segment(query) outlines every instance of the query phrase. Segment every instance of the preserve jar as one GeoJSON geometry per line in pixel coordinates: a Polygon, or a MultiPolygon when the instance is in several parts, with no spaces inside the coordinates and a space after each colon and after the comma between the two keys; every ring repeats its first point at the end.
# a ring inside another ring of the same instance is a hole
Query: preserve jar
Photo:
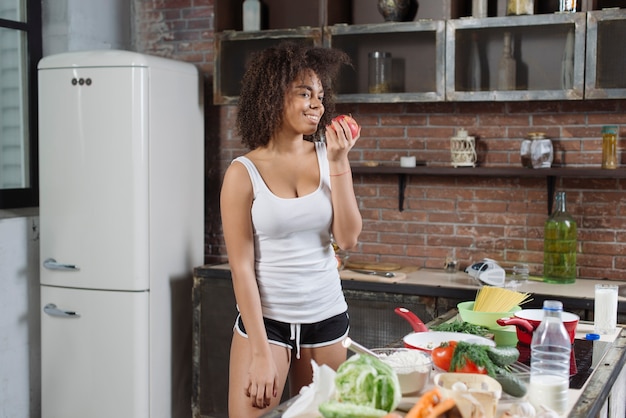
{"type": "Polygon", "coordinates": [[[530,15],[534,14],[534,0],[508,0],[507,5],[507,15],[530,15]]]}
{"type": "Polygon", "coordinates": [[[521,162],[524,167],[541,168],[550,168],[552,164],[554,156],[553,147],[551,140],[545,137],[545,133],[539,132],[532,132],[528,134],[528,138],[522,141],[520,149],[521,162]]]}
{"type": "Polygon", "coordinates": [[[617,126],[604,126],[602,129],[602,168],[607,169],[616,169],[618,164],[617,163],[617,134],[618,130],[617,126]]]}
{"type": "Polygon", "coordinates": [[[369,93],[372,94],[387,93],[391,92],[391,72],[392,58],[389,52],[374,51],[374,52],[369,53],[368,58],[369,93]]]}

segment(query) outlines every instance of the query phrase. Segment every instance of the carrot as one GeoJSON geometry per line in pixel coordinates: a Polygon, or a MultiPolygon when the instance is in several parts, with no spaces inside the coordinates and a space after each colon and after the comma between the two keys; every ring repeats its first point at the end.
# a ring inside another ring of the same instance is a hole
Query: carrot
{"type": "Polygon", "coordinates": [[[401,418],[403,417],[399,414],[394,412],[391,412],[382,417],[383,418],[401,418]]]}
{"type": "Polygon", "coordinates": [[[409,411],[405,416],[405,418],[436,418],[440,415],[453,408],[456,404],[453,398],[443,399],[438,389],[434,388],[423,395],[409,411]]]}
{"type": "Polygon", "coordinates": [[[448,398],[436,404],[425,418],[436,418],[454,407],[457,404],[453,398],[448,398]]]}
{"type": "Polygon", "coordinates": [[[405,418],[425,418],[426,414],[440,401],[441,395],[438,389],[434,388],[424,394],[408,412],[405,416],[405,418]]]}

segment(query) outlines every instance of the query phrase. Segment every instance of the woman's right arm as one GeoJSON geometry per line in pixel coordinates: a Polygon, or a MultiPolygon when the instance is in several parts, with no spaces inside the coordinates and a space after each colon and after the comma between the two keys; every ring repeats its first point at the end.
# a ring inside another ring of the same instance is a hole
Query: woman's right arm
{"type": "Polygon", "coordinates": [[[236,301],[244,324],[250,345],[250,367],[248,380],[241,389],[246,392],[255,406],[261,408],[267,406],[272,396],[277,396],[278,373],[271,353],[263,320],[259,291],[255,274],[255,260],[254,241],[251,214],[253,191],[249,175],[243,164],[235,162],[227,169],[221,191],[220,202],[223,231],[231,272],[236,301]]]}

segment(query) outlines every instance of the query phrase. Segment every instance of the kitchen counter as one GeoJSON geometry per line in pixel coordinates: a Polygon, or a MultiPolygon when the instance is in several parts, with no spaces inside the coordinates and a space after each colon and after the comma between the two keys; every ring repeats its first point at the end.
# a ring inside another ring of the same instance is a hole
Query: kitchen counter
{"type": "MultiPolygon", "coordinates": [[[[574,418],[591,417],[623,418],[626,413],[626,405],[623,398],[626,388],[626,329],[620,325],[614,333],[601,336],[600,342],[594,342],[590,361],[585,367],[590,370],[581,370],[583,362],[577,359],[579,366],[579,373],[587,372],[588,376],[581,388],[569,389],[569,406],[568,411],[564,416],[574,418]]],[[[294,397],[263,416],[263,418],[280,418],[297,397],[294,397]]],[[[575,345],[584,339],[586,334],[593,331],[593,324],[588,322],[581,322],[577,328],[575,345]]],[[[497,415],[502,416],[504,412],[510,408],[512,404],[520,401],[509,396],[505,396],[500,401],[498,406],[497,415]]],[[[457,310],[453,309],[429,322],[427,326],[433,326],[456,318],[457,310]]],[[[416,403],[420,396],[403,397],[402,403],[410,405],[416,403]]],[[[432,375],[431,382],[422,392],[432,387],[432,375]]]]}
{"type": "MultiPolygon", "coordinates": [[[[394,313],[394,307],[404,306],[412,310],[426,323],[447,313],[461,301],[474,300],[480,286],[465,272],[447,273],[443,270],[421,269],[414,267],[405,267],[400,271],[404,274],[401,280],[352,274],[346,270],[341,272],[343,289],[348,302],[351,324],[351,338],[371,348],[387,346],[412,331],[408,322],[394,313]]],[[[200,266],[194,270],[193,299],[193,334],[192,409],[194,418],[216,418],[227,417],[226,401],[227,393],[229,348],[236,311],[229,264],[200,266]]],[[[580,279],[572,284],[560,285],[529,281],[516,290],[532,293],[533,300],[524,306],[530,308],[541,307],[544,299],[557,299],[563,302],[565,310],[578,314],[582,320],[592,321],[595,284],[609,281],[580,279]]],[[[626,323],[626,298],[620,295],[618,306],[618,323],[626,323]]],[[[619,284],[621,289],[626,289],[626,282],[609,282],[619,284]]],[[[596,392],[603,390],[599,385],[596,392]]]]}
{"type": "MultiPolygon", "coordinates": [[[[361,274],[361,281],[350,277],[356,277],[345,270],[340,273],[343,289],[377,292],[437,297],[445,297],[462,300],[474,300],[477,292],[480,287],[476,280],[464,272],[447,273],[443,270],[404,267],[400,270],[406,277],[399,281],[378,276],[374,278],[361,274]]],[[[596,284],[616,284],[620,286],[620,295],[618,299],[618,311],[620,318],[619,323],[626,323],[626,281],[593,280],[589,279],[578,279],[575,283],[567,284],[553,284],[532,280],[514,289],[521,292],[533,293],[533,301],[527,306],[540,308],[546,299],[557,299],[563,302],[565,309],[577,310],[575,309],[593,310],[594,300],[594,288],[596,284]]],[[[230,278],[230,270],[228,264],[215,265],[199,267],[196,271],[197,276],[208,278],[213,277],[230,278]]]]}

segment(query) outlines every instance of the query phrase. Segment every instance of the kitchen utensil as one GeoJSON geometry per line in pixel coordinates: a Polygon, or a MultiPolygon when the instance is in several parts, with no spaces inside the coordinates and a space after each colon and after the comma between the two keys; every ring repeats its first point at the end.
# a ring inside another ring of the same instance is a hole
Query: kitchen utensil
{"type": "Polygon", "coordinates": [[[396,274],[392,272],[382,271],[371,270],[351,269],[352,271],[363,274],[374,275],[388,278],[392,278],[396,276],[396,274]]]}
{"type": "MultiPolygon", "coordinates": [[[[543,318],[543,309],[523,309],[514,313],[513,317],[497,319],[497,324],[504,326],[512,325],[516,326],[517,337],[521,343],[528,345],[531,343],[534,330],[537,329],[543,318]]],[[[569,312],[562,312],[562,320],[573,344],[576,330],[579,320],[579,316],[569,312]]]]}
{"type": "Polygon", "coordinates": [[[457,332],[429,331],[421,319],[411,311],[406,308],[399,307],[394,310],[396,314],[407,320],[411,325],[414,331],[403,338],[405,347],[429,352],[434,348],[438,346],[443,342],[452,341],[463,341],[476,344],[492,346],[496,345],[494,341],[480,336],[457,332]]]}
{"type": "Polygon", "coordinates": [[[377,354],[358,343],[351,339],[350,337],[346,337],[342,342],[342,345],[346,348],[354,352],[354,353],[361,354],[369,355],[374,357],[378,357],[378,354],[377,354]]]}
{"type": "Polygon", "coordinates": [[[486,284],[494,286],[503,286],[505,282],[505,278],[506,274],[504,269],[497,264],[493,259],[486,258],[481,261],[468,266],[465,271],[467,273],[471,276],[486,284]]]}
{"type": "Polygon", "coordinates": [[[396,307],[394,312],[408,321],[412,328],[416,332],[427,332],[428,329],[421,319],[418,316],[408,309],[403,307],[396,307]]]}

